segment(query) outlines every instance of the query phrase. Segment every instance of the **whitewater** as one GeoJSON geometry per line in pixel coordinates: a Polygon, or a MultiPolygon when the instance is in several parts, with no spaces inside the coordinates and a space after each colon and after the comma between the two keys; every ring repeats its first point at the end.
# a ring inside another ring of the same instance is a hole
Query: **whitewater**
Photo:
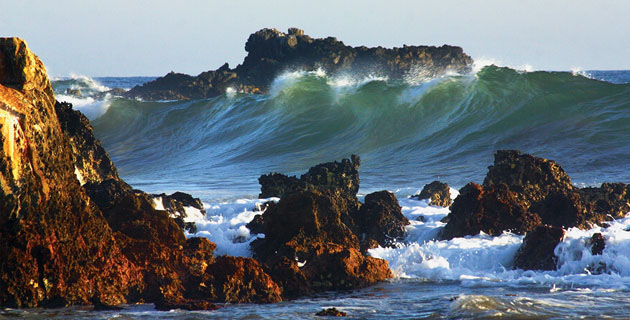
{"type": "Polygon", "coordinates": [[[482,182],[496,150],[515,149],[559,162],[577,186],[596,186],[603,182],[630,182],[630,71],[574,71],[566,72],[535,71],[490,65],[477,67],[470,74],[449,74],[432,80],[413,73],[398,81],[376,74],[360,78],[349,74],[328,74],[322,70],[286,72],[275,79],[268,94],[255,95],[229,90],[223,95],[204,100],[152,102],[126,99],[106,92],[115,87],[126,89],[153,79],[149,77],[95,78],[76,76],[53,80],[57,100],[70,102],[90,118],[94,130],[117,167],[122,178],[136,188],[152,193],[184,191],[202,199],[207,212],[204,216],[190,208],[188,221],[195,222],[199,231],[192,236],[204,236],[217,244],[216,255],[252,256],[248,244],[261,235],[251,235],[245,225],[261,212],[261,204],[271,199],[258,199],[258,176],[271,172],[299,175],[318,163],[340,160],[356,153],[361,156],[359,196],[385,189],[396,193],[404,214],[410,221],[407,238],[395,248],[375,248],[368,253],[387,260],[396,278],[373,287],[349,292],[330,293],[271,305],[232,305],[212,312],[157,312],[149,305],[128,306],[124,310],[94,314],[75,307],[60,312],[41,310],[15,311],[16,315],[61,318],[240,318],[314,318],[315,311],[334,306],[354,318],[488,318],[499,317],[527,319],[580,317],[585,318],[627,318],[630,313],[630,216],[590,230],[569,229],[565,238],[555,249],[559,264],[556,271],[523,271],[511,267],[523,236],[507,233],[494,237],[483,234],[444,241],[434,240],[450,210],[429,205],[427,201],[408,198],[434,179],[449,183],[453,199],[467,182],[482,182]],[[592,256],[586,241],[599,231],[607,241],[603,255],[592,256]]]}

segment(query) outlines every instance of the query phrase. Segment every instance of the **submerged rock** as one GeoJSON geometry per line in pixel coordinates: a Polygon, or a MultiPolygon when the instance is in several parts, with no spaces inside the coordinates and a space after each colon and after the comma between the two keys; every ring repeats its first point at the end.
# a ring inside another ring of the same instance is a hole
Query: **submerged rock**
{"type": "Polygon", "coordinates": [[[557,227],[547,226],[539,226],[527,233],[520,248],[518,250],[514,262],[514,267],[526,270],[556,270],[557,258],[554,253],[555,248],[563,239],[566,232],[562,229],[557,227]]]}
{"type": "Polygon", "coordinates": [[[423,187],[422,191],[418,194],[411,197],[412,198],[420,200],[429,199],[429,204],[431,205],[443,207],[447,208],[452,204],[452,200],[450,194],[450,188],[448,184],[437,181],[433,181],[423,187]]]}
{"type": "Polygon", "coordinates": [[[424,46],[404,46],[400,48],[384,48],[350,47],[332,37],[321,39],[311,38],[300,29],[290,28],[287,33],[267,28],[251,34],[245,45],[245,49],[248,53],[242,64],[231,70],[227,63],[216,70],[204,72],[195,77],[172,72],[151,82],[133,88],[124,95],[131,98],[141,98],[147,100],[194,99],[212,97],[225,93],[230,88],[237,91],[253,93],[266,92],[275,78],[288,70],[298,70],[311,71],[320,68],[328,73],[349,72],[359,76],[372,74],[376,70],[391,79],[401,79],[406,76],[433,77],[444,74],[449,71],[467,72],[471,69],[472,59],[459,47],[445,45],[440,47],[424,46]]]}
{"type": "Polygon", "coordinates": [[[542,224],[563,228],[574,227],[585,229],[608,219],[622,217],[629,208],[630,188],[623,184],[604,184],[599,188],[590,188],[580,189],[573,186],[569,177],[559,165],[553,161],[536,157],[511,150],[501,150],[496,153],[494,165],[489,167],[483,186],[471,183],[460,190],[460,194],[451,207],[447,225],[441,233],[441,238],[446,239],[468,235],[474,235],[482,231],[495,236],[506,230],[522,234],[542,224]]]}
{"type": "Polygon", "coordinates": [[[334,308],[331,308],[325,309],[316,313],[317,316],[327,316],[342,317],[346,317],[347,315],[347,313],[339,310],[333,307],[334,308]]]}
{"type": "Polygon", "coordinates": [[[259,198],[282,197],[290,193],[294,192],[310,190],[320,190],[318,191],[333,190],[343,192],[355,196],[358,191],[360,181],[358,171],[360,164],[360,158],[353,154],[350,159],[344,159],[340,162],[336,161],[320,164],[310,168],[308,172],[303,175],[299,178],[291,177],[278,173],[271,173],[267,175],[263,175],[258,179],[261,186],[261,191],[259,198]]]}
{"type": "Polygon", "coordinates": [[[591,249],[591,253],[594,255],[601,255],[606,246],[605,241],[605,239],[601,233],[596,233],[589,239],[588,244],[591,249]]]}

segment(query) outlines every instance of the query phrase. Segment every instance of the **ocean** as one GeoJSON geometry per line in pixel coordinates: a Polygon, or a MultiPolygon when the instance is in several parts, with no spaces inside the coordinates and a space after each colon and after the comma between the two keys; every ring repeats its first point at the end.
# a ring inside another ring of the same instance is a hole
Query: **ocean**
{"type": "Polygon", "coordinates": [[[203,100],[147,102],[112,96],[89,97],[116,87],[127,89],[155,78],[151,77],[120,77],[92,78],[77,76],[52,80],[57,100],[70,102],[90,118],[96,135],[109,153],[123,179],[136,188],[152,193],[184,191],[202,199],[207,210],[206,217],[191,211],[188,220],[196,222],[199,232],[193,236],[205,236],[217,244],[216,255],[252,256],[248,246],[255,238],[244,225],[260,212],[255,209],[265,199],[258,199],[258,176],[271,172],[299,175],[315,165],[356,155],[361,157],[359,196],[385,189],[394,192],[410,222],[407,238],[395,248],[370,249],[370,255],[386,259],[396,278],[359,291],[329,293],[270,305],[228,305],[216,311],[191,312],[187,311],[158,312],[150,305],[131,305],[120,311],[90,312],[90,306],[55,309],[1,310],[0,317],[112,319],[190,318],[277,319],[316,318],[315,313],[331,306],[348,313],[348,318],[443,319],[476,318],[562,319],[569,318],[630,318],[630,226],[630,217],[615,221],[607,228],[596,227],[590,230],[569,229],[565,240],[556,247],[558,271],[525,271],[512,269],[512,261],[523,237],[507,232],[495,238],[483,234],[444,241],[434,240],[449,210],[408,198],[434,179],[450,184],[453,195],[470,180],[481,184],[496,150],[515,149],[559,162],[577,187],[597,186],[603,182],[630,183],[630,71],[527,71],[491,65],[476,67],[469,74],[450,74],[433,80],[413,75],[399,81],[376,74],[361,78],[348,74],[328,74],[322,70],[286,72],[275,79],[268,94],[254,95],[230,90],[222,96],[203,100]],[[602,255],[592,256],[585,242],[596,232],[603,233],[607,245],[602,255]],[[596,275],[587,267],[604,263],[605,268],[596,275]],[[67,89],[81,89],[81,97],[69,95],[67,89]]]}

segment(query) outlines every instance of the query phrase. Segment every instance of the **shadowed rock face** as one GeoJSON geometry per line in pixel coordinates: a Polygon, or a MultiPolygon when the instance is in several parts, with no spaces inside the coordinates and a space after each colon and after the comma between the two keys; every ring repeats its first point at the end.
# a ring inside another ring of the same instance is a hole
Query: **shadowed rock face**
{"type": "Polygon", "coordinates": [[[294,176],[290,177],[279,173],[271,173],[267,175],[263,175],[258,179],[261,186],[261,191],[259,198],[282,197],[293,192],[312,190],[318,190],[323,192],[329,190],[343,192],[355,197],[358,191],[360,181],[358,171],[360,164],[360,158],[353,154],[350,159],[344,159],[340,162],[336,161],[320,164],[310,168],[308,172],[301,176],[299,179],[294,176]]]}
{"type": "Polygon", "coordinates": [[[0,145],[0,243],[0,305],[15,307],[60,306],[71,304],[85,304],[96,301],[106,304],[124,303],[131,292],[142,286],[142,274],[121,252],[114,239],[114,234],[99,211],[90,201],[76,178],[71,148],[56,115],[54,96],[42,62],[29,50],[25,42],[18,38],[0,38],[0,145]]]}
{"type": "Polygon", "coordinates": [[[429,199],[429,204],[436,206],[448,207],[452,204],[452,200],[450,194],[450,189],[448,184],[437,181],[434,181],[424,186],[422,190],[419,194],[412,196],[412,198],[420,200],[429,199]]]}
{"type": "Polygon", "coordinates": [[[561,242],[566,232],[560,228],[548,226],[539,226],[526,234],[523,243],[517,252],[514,263],[514,267],[527,270],[556,270],[557,259],[554,253],[555,247],[561,242]]]}
{"type": "Polygon", "coordinates": [[[292,28],[286,34],[275,29],[263,29],[249,36],[244,49],[248,52],[242,64],[231,70],[227,64],[214,71],[204,72],[195,77],[171,72],[165,76],[143,85],[133,88],[125,96],[149,100],[172,99],[196,99],[216,96],[225,92],[227,88],[252,93],[266,92],[273,80],[283,72],[294,70],[303,70],[308,71],[320,68],[329,73],[348,72],[359,75],[378,73],[393,79],[400,79],[407,75],[415,75],[427,77],[433,77],[449,71],[468,72],[473,60],[458,47],[444,45],[440,47],[424,46],[404,46],[400,48],[384,48],[350,47],[332,37],[321,39],[311,38],[300,29],[292,28]]]}
{"type": "MultiPolygon", "coordinates": [[[[156,210],[147,194],[133,189],[119,178],[111,161],[94,136],[86,118],[71,109],[70,104],[56,103],[43,65],[19,38],[0,38],[0,215],[0,303],[0,307],[51,307],[93,303],[97,309],[109,309],[120,303],[155,302],[158,307],[180,307],[190,309],[212,309],[217,307],[210,302],[272,302],[280,300],[279,288],[254,260],[225,258],[215,262],[213,252],[216,246],[206,239],[195,238],[187,239],[167,211],[156,210]],[[201,282],[214,295],[202,297],[197,296],[201,282]],[[82,188],[79,179],[86,183],[82,188]]],[[[194,205],[194,201],[181,194],[175,194],[172,201],[182,201],[194,205]]]]}
{"type": "Polygon", "coordinates": [[[494,165],[489,167],[489,171],[482,186],[470,183],[460,190],[460,194],[452,205],[448,223],[441,233],[443,239],[477,234],[482,231],[495,236],[506,230],[522,234],[542,224],[563,228],[573,227],[588,228],[594,223],[600,223],[606,219],[622,217],[630,210],[630,187],[624,184],[605,183],[601,187],[580,189],[573,186],[570,179],[561,167],[553,161],[536,157],[511,150],[504,150],[496,152],[494,165]]]}

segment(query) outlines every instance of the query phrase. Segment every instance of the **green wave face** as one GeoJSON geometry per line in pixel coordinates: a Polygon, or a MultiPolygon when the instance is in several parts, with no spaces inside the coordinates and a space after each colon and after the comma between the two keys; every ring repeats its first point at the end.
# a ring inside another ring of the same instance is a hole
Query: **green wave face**
{"type": "Polygon", "coordinates": [[[389,80],[382,78],[353,79],[351,75],[328,76],[320,72],[302,72],[288,73],[276,79],[268,95],[228,94],[208,100],[164,102],[145,102],[122,99],[113,99],[107,113],[92,122],[96,132],[124,176],[132,184],[157,191],[181,189],[220,194],[257,194],[257,176],[270,171],[300,173],[315,164],[359,154],[362,159],[361,177],[363,190],[417,188],[437,178],[459,188],[469,181],[481,182],[497,149],[514,149],[555,160],[562,165],[576,183],[593,184],[605,181],[630,182],[630,85],[599,81],[563,72],[536,72],[522,73],[506,68],[489,66],[475,74],[451,76],[418,83],[389,80]]]}

